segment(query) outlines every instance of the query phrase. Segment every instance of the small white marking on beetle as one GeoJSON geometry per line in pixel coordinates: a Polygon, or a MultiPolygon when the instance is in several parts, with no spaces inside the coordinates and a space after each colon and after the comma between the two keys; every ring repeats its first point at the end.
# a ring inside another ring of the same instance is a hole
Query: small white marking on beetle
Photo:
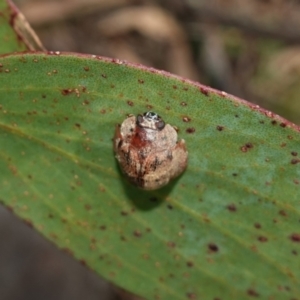
{"type": "Polygon", "coordinates": [[[134,185],[146,190],[154,190],[162,187],[168,184],[170,180],[178,176],[187,168],[188,154],[184,140],[177,141],[178,138],[176,130],[170,125],[165,123],[162,118],[153,112],[147,112],[142,115],[134,116],[130,116],[124,120],[122,124],[117,126],[114,138],[114,150],[118,161],[123,172],[134,185]]]}

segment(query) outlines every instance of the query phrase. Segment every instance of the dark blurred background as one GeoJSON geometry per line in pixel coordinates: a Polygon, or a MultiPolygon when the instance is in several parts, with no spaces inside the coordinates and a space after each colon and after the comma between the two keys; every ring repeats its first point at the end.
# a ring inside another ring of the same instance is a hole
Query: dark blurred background
{"type": "MultiPolygon", "coordinates": [[[[295,123],[300,125],[300,0],[218,0],[212,1],[198,0],[27,0],[14,0],[24,14],[48,50],[69,51],[94,54],[122,59],[165,70],[233,94],[277,113],[295,123]]],[[[41,238],[4,209],[0,207],[0,234],[3,242],[0,251],[0,299],[25,300],[29,299],[58,300],[68,299],[107,300],[126,299],[116,289],[76,262],[41,238]]]]}

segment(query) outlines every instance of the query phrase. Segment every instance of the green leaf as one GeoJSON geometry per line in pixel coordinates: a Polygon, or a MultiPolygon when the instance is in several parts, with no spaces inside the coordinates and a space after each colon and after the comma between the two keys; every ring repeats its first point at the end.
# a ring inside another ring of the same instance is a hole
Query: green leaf
{"type": "Polygon", "coordinates": [[[296,299],[300,293],[300,230],[299,226],[300,206],[299,196],[300,182],[300,145],[299,128],[285,120],[256,106],[228,95],[164,72],[133,65],[121,61],[74,54],[44,53],[12,55],[0,58],[0,170],[0,197],[3,203],[61,248],[65,249],[98,273],[124,288],[150,299],[246,299],[258,296],[262,299],[296,299]],[[142,113],[149,110],[159,113],[166,122],[178,128],[180,138],[185,138],[189,154],[189,165],[185,173],[165,188],[151,192],[142,191],[127,183],[120,172],[113,154],[112,141],[116,124],[122,122],[126,115],[142,113]]]}
{"type": "Polygon", "coordinates": [[[29,50],[44,50],[43,46],[23,15],[22,15],[11,1],[0,0],[0,54],[3,54],[17,51],[19,52],[29,50]]]}

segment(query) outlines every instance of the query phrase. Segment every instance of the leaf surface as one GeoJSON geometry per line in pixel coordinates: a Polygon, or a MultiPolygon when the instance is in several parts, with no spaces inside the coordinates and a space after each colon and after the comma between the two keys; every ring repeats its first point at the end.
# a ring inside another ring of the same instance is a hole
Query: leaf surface
{"type": "Polygon", "coordinates": [[[124,288],[149,299],[250,299],[258,296],[262,299],[291,299],[300,295],[300,236],[299,221],[300,145],[299,128],[285,120],[256,106],[226,94],[160,71],[100,57],[71,54],[40,53],[11,55],[0,58],[0,197],[2,202],[61,248],[71,253],[98,273],[124,288]],[[180,137],[185,139],[189,153],[189,165],[185,173],[167,187],[151,192],[142,191],[127,183],[120,172],[113,154],[112,141],[116,124],[121,123],[128,114],[138,114],[149,110],[157,112],[168,123],[178,128],[180,137]]]}

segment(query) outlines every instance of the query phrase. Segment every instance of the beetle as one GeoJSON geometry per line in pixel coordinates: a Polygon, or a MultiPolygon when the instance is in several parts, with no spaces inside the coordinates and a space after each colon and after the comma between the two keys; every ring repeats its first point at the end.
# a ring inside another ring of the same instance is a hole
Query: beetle
{"type": "Polygon", "coordinates": [[[158,189],[168,184],[170,180],[180,175],[186,169],[188,161],[188,153],[184,139],[178,140],[177,132],[173,126],[166,124],[162,118],[157,114],[150,111],[143,114],[138,114],[137,116],[131,115],[124,120],[122,124],[117,125],[114,138],[114,150],[116,158],[119,163],[121,169],[131,183],[145,190],[153,190],[158,189]]]}

